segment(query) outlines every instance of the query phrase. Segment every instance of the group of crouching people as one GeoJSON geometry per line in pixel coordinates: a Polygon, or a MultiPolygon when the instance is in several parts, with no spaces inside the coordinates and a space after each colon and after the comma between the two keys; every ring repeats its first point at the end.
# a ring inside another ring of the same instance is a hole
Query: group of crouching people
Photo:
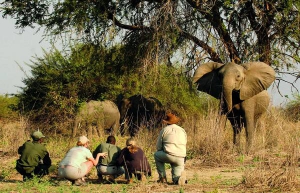
{"type": "MultiPolygon", "coordinates": [[[[126,139],[126,148],[120,149],[116,144],[116,140],[114,136],[108,136],[107,141],[102,143],[92,152],[88,149],[89,145],[89,139],[85,136],[80,136],[75,147],[71,148],[59,164],[58,169],[58,176],[71,181],[73,185],[81,186],[86,184],[85,178],[94,166],[96,166],[99,183],[111,182],[115,182],[115,179],[124,174],[127,183],[132,184],[134,178],[143,181],[153,174],[151,172],[151,167],[142,149],[137,144],[133,138],[126,139]]],[[[187,136],[185,130],[177,124],[181,119],[170,112],[163,121],[167,125],[161,130],[157,140],[156,147],[157,151],[153,154],[159,178],[156,182],[163,183],[167,183],[165,167],[165,163],[171,164],[172,183],[180,185],[187,183],[186,176],[184,170],[186,151],[187,136]]],[[[51,160],[48,152],[42,143],[45,136],[39,131],[35,131],[31,136],[33,140],[25,142],[18,150],[20,157],[17,161],[16,168],[19,173],[23,176],[23,180],[25,181],[36,176],[40,177],[44,175],[48,174],[48,170],[51,165],[51,160]]]]}

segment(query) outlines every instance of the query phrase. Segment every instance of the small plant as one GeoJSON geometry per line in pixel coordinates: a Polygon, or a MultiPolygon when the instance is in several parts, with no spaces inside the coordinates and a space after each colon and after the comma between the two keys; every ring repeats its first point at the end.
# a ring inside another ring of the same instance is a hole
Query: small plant
{"type": "Polygon", "coordinates": [[[261,159],[257,156],[255,157],[254,157],[252,161],[255,162],[259,162],[260,160],[261,159]]]}
{"type": "Polygon", "coordinates": [[[199,176],[196,172],[195,174],[194,172],[193,177],[192,179],[189,179],[188,183],[190,184],[194,184],[198,183],[199,179],[199,176]]]}
{"type": "Polygon", "coordinates": [[[240,180],[235,178],[233,179],[229,179],[222,181],[221,185],[222,184],[224,185],[231,186],[238,185],[240,182],[240,180]]]}
{"type": "Polygon", "coordinates": [[[245,159],[245,156],[244,155],[240,155],[237,159],[237,161],[241,162],[239,163],[244,163],[245,159]]]}
{"type": "Polygon", "coordinates": [[[182,186],[179,191],[179,193],[184,193],[184,190],[182,186]]]}
{"type": "Polygon", "coordinates": [[[0,174],[0,178],[1,180],[5,180],[9,178],[10,174],[10,173],[9,169],[3,168],[0,174]]]}
{"type": "Polygon", "coordinates": [[[212,176],[210,177],[213,182],[214,183],[215,183],[223,177],[220,175],[216,175],[218,176],[212,176]]]}

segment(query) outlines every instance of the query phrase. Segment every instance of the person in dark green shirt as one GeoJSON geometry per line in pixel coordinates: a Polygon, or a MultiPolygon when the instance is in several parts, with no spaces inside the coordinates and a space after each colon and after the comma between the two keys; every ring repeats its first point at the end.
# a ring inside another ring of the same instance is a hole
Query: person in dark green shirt
{"type": "Polygon", "coordinates": [[[97,166],[96,165],[99,182],[103,182],[103,175],[109,175],[109,179],[107,179],[111,182],[114,182],[115,178],[119,177],[120,176],[124,173],[124,170],[122,166],[118,166],[116,162],[116,160],[118,157],[121,150],[118,146],[114,145],[116,144],[116,140],[114,136],[108,136],[106,143],[101,143],[93,152],[93,156],[95,157],[98,153],[102,153],[107,152],[108,155],[104,158],[100,159],[97,166]]]}
{"type": "Polygon", "coordinates": [[[22,176],[23,174],[23,181],[33,178],[34,175],[41,177],[45,175],[49,174],[48,170],[51,165],[51,160],[48,152],[46,148],[42,143],[45,136],[39,131],[36,131],[31,134],[31,136],[33,140],[31,141],[29,140],[23,144],[23,145],[18,148],[18,154],[20,154],[20,158],[17,160],[16,165],[16,169],[22,176]]]}

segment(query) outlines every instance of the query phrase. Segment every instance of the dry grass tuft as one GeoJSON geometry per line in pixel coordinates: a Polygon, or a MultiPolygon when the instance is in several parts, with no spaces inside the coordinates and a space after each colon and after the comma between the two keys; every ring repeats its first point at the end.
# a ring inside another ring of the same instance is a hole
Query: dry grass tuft
{"type": "MultiPolygon", "coordinates": [[[[206,115],[182,115],[182,121],[178,123],[186,130],[188,139],[187,149],[188,153],[187,158],[192,164],[192,169],[203,168],[209,166],[213,167],[228,166],[234,168],[243,174],[243,180],[239,186],[234,185],[234,188],[240,188],[245,190],[254,189],[259,189],[261,192],[266,191],[292,191],[300,186],[298,174],[299,170],[300,140],[300,122],[289,122],[277,109],[273,108],[266,115],[257,128],[253,146],[254,147],[250,154],[243,154],[246,145],[245,134],[244,132],[241,140],[242,144],[242,149],[235,148],[232,142],[233,131],[229,122],[226,122],[219,117],[217,110],[209,110],[206,115]]],[[[9,123],[0,122],[0,147],[3,157],[6,155],[15,155],[10,157],[17,157],[17,148],[30,138],[31,126],[21,119],[19,122],[9,123]]],[[[77,137],[73,138],[53,133],[47,135],[45,142],[55,165],[59,163],[67,151],[76,144],[77,137]]],[[[156,150],[156,140],[161,128],[149,131],[147,128],[140,128],[140,131],[135,138],[138,144],[145,152],[149,161],[152,166],[153,173],[156,174],[153,154],[156,150]]],[[[108,135],[107,134],[99,137],[90,138],[91,142],[90,149],[93,151],[96,146],[105,141],[108,135]]],[[[117,144],[120,148],[124,148],[126,140],[130,136],[124,136],[116,135],[117,144]]],[[[149,191],[149,188],[156,186],[156,183],[149,185],[139,185],[139,189],[145,192],[149,191]]],[[[15,172],[12,167],[8,169],[4,168],[1,175],[6,178],[11,171],[15,172]]],[[[198,188],[203,186],[195,177],[193,186],[198,188]]],[[[94,167],[91,178],[96,180],[96,173],[94,167]]],[[[126,191],[131,192],[131,186],[126,186],[126,191]]],[[[224,184],[217,184],[216,186],[224,187],[224,184]]],[[[210,178],[215,179],[218,175],[210,178]]],[[[136,185],[132,189],[136,190],[136,185]]]]}
{"type": "Polygon", "coordinates": [[[269,162],[262,165],[264,166],[247,169],[245,172],[243,184],[248,188],[253,188],[260,187],[261,190],[275,190],[273,189],[284,191],[290,191],[294,190],[297,183],[297,176],[295,160],[294,160],[289,157],[287,159],[280,164],[275,162],[276,163],[269,162]]]}
{"type": "Polygon", "coordinates": [[[17,153],[18,147],[27,140],[30,139],[30,134],[25,128],[27,127],[27,123],[24,119],[20,118],[21,119],[17,122],[0,122],[0,148],[1,154],[16,155],[17,153]]]}
{"type": "Polygon", "coordinates": [[[300,123],[291,122],[285,119],[285,118],[280,112],[275,109],[272,109],[264,120],[264,125],[262,135],[256,135],[261,140],[257,140],[257,151],[252,155],[258,160],[255,168],[248,168],[245,172],[243,184],[248,188],[261,187],[266,190],[292,191],[299,183],[297,177],[297,172],[300,149],[300,134],[299,129],[300,123]]]}

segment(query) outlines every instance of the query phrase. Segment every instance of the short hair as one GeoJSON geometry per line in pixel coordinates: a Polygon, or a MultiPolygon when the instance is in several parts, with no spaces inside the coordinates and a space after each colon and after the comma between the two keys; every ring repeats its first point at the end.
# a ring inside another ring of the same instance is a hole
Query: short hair
{"type": "Polygon", "coordinates": [[[114,144],[116,141],[115,137],[113,136],[108,136],[107,139],[106,143],[114,144]]]}
{"type": "Polygon", "coordinates": [[[86,144],[84,144],[80,141],[78,141],[77,144],[77,146],[84,146],[86,144]]]}

